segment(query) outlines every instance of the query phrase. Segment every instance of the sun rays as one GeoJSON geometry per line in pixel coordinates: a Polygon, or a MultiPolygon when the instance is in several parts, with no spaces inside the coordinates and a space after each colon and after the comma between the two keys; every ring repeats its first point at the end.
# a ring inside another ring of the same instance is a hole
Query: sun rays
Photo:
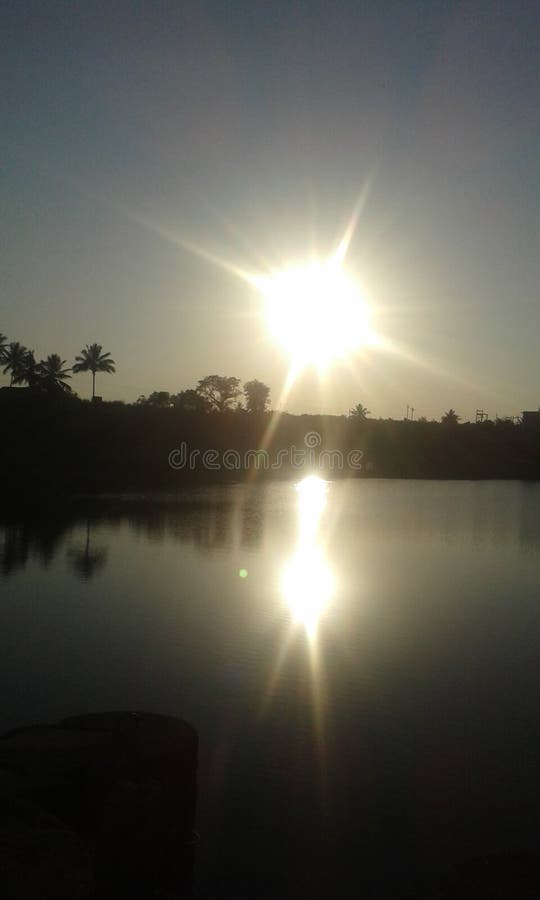
{"type": "Polygon", "coordinates": [[[264,277],[256,277],[253,282],[265,300],[265,317],[270,334],[287,353],[292,371],[296,373],[312,365],[322,374],[332,362],[344,359],[361,347],[370,344],[373,339],[366,302],[358,286],[346,272],[336,255],[322,261],[315,259],[264,277]]]}
{"type": "MultiPolygon", "coordinates": [[[[400,376],[390,376],[387,363],[390,359],[420,371],[424,370],[440,380],[473,390],[483,390],[476,380],[429,359],[394,336],[395,327],[389,317],[389,305],[379,309],[372,289],[368,297],[353,266],[347,263],[371,189],[373,178],[372,174],[365,182],[341,235],[334,243],[332,252],[326,256],[314,249],[302,260],[294,262],[282,257],[275,247],[271,259],[236,225],[213,211],[224,232],[233,237],[246,255],[244,260],[221,247],[207,245],[151,218],[117,204],[124,214],[163,240],[215,267],[252,289],[254,303],[246,310],[244,326],[252,328],[255,321],[263,336],[261,345],[272,345],[285,357],[287,365],[275,403],[275,409],[283,411],[299,377],[310,368],[317,374],[321,395],[332,369],[356,378],[359,364],[395,393],[400,395],[402,387],[400,376]]],[[[266,441],[270,441],[275,423],[270,423],[266,441]]]]}
{"type": "Polygon", "coordinates": [[[306,368],[313,368],[322,380],[331,363],[347,364],[364,348],[378,344],[378,336],[371,322],[371,310],[360,284],[346,264],[348,252],[369,194],[371,177],[366,180],[344,229],[329,255],[323,256],[314,251],[306,258],[293,264],[288,259],[279,260],[277,253],[272,260],[265,259],[234,223],[221,218],[221,227],[243,245],[251,261],[235,260],[221,250],[213,248],[184,235],[177,229],[164,225],[144,214],[122,208],[131,219],[160,238],[218,268],[252,288],[257,301],[255,315],[264,326],[268,340],[287,354],[288,364],[277,406],[283,407],[297,379],[306,368]]]}

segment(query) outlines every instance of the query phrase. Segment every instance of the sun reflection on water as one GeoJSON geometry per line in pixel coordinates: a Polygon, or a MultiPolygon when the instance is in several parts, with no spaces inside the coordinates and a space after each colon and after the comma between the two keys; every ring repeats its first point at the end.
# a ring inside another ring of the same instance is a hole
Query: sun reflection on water
{"type": "Polygon", "coordinates": [[[314,637],[321,615],[330,602],[334,589],[334,577],[325,557],[325,553],[320,534],[321,519],[327,502],[327,482],[317,476],[308,476],[297,485],[298,501],[298,540],[296,550],[283,569],[281,580],[281,592],[296,621],[303,625],[309,638],[314,637]]]}
{"type": "Polygon", "coordinates": [[[309,698],[300,687],[301,702],[310,699],[313,719],[313,737],[319,768],[321,795],[321,802],[324,806],[327,801],[326,742],[325,713],[328,703],[327,691],[328,687],[324,669],[324,661],[317,633],[321,618],[328,608],[337,587],[336,579],[326,557],[325,537],[323,527],[324,513],[327,505],[329,484],[318,476],[308,476],[296,485],[298,528],[295,550],[279,573],[279,588],[282,601],[287,605],[293,627],[288,627],[279,644],[264,692],[260,712],[261,717],[268,710],[280,683],[288,685],[287,690],[295,690],[286,664],[303,666],[303,659],[308,663],[309,675],[307,682],[299,682],[309,685],[309,698]],[[301,630],[307,638],[307,654],[295,652],[295,636],[301,630]]]}

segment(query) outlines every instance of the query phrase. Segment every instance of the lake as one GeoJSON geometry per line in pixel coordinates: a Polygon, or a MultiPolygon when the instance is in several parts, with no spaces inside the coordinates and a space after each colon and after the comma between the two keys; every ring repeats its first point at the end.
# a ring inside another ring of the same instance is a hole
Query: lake
{"type": "Polygon", "coordinates": [[[200,746],[196,896],[215,898],[299,898],[436,896],[438,882],[463,878],[487,856],[500,872],[514,872],[538,854],[540,815],[538,770],[540,741],[540,484],[372,480],[224,486],[193,490],[177,497],[107,498],[71,512],[43,510],[34,518],[0,525],[0,695],[0,729],[92,711],[131,708],[182,716],[199,730],[200,746]]]}

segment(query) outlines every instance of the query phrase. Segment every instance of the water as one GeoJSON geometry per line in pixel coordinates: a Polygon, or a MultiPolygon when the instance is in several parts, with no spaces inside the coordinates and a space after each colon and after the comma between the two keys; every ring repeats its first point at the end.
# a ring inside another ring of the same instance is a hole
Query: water
{"type": "Polygon", "coordinates": [[[198,728],[200,737],[197,887],[199,896],[237,898],[401,897],[414,890],[428,893],[460,863],[486,855],[505,859],[537,852],[540,817],[538,774],[540,737],[539,676],[540,484],[379,481],[339,481],[303,494],[290,483],[195,490],[178,499],[110,499],[75,515],[44,510],[40,519],[0,527],[1,598],[0,729],[96,710],[130,708],[181,715],[198,728]]]}

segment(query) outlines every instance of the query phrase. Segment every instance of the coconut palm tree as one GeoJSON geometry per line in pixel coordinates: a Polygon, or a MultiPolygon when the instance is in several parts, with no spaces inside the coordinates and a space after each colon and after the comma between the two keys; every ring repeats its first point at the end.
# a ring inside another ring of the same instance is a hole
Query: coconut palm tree
{"type": "Polygon", "coordinates": [[[349,411],[349,417],[354,419],[357,421],[365,422],[370,414],[370,410],[369,410],[359,402],[356,406],[349,411]]]}
{"type": "Polygon", "coordinates": [[[69,393],[73,390],[67,383],[65,379],[71,378],[69,372],[72,370],[66,366],[66,361],[61,359],[58,354],[51,354],[46,359],[41,361],[38,366],[39,376],[40,383],[45,390],[52,392],[64,392],[69,393]]]}
{"type": "Polygon", "coordinates": [[[24,364],[25,357],[28,352],[26,347],[17,342],[12,342],[3,348],[2,357],[2,362],[4,365],[3,374],[10,373],[10,384],[11,386],[17,382],[24,364]]]}
{"type": "Polygon", "coordinates": [[[95,396],[95,377],[97,372],[115,373],[115,362],[110,356],[110,352],[102,353],[102,345],[94,343],[86,346],[76,358],[72,369],[74,373],[86,372],[88,371],[92,372],[92,400],[95,396]]]}
{"type": "Polygon", "coordinates": [[[453,427],[457,425],[460,418],[453,408],[450,408],[441,418],[442,424],[453,427]]]}
{"type": "Polygon", "coordinates": [[[37,362],[33,350],[26,350],[22,359],[15,367],[12,371],[12,383],[15,385],[26,383],[30,388],[34,388],[39,384],[40,378],[40,363],[37,362]]]}

